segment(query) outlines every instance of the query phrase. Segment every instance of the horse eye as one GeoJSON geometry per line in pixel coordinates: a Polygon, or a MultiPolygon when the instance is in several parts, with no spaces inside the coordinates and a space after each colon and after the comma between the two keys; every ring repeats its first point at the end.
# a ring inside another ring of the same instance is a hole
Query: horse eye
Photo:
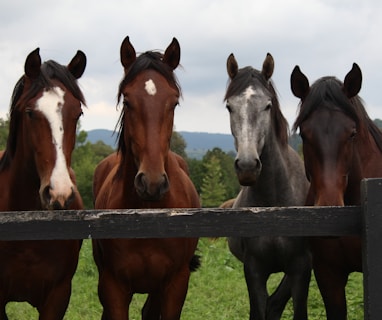
{"type": "Polygon", "coordinates": [[[265,110],[270,110],[272,106],[272,105],[270,102],[265,108],[265,110]]]}
{"type": "Polygon", "coordinates": [[[123,103],[124,108],[128,108],[127,109],[129,108],[129,104],[127,100],[124,100],[123,103]]]}
{"type": "Polygon", "coordinates": [[[357,132],[358,131],[354,128],[351,133],[350,138],[352,139],[356,136],[357,132]]]}
{"type": "Polygon", "coordinates": [[[77,117],[78,120],[81,116],[84,116],[82,115],[84,114],[82,110],[77,117]]]}
{"type": "Polygon", "coordinates": [[[229,104],[226,104],[226,107],[229,113],[233,112],[232,111],[232,110],[229,104]]]}
{"type": "Polygon", "coordinates": [[[31,108],[27,108],[25,111],[25,112],[28,116],[30,118],[34,117],[33,116],[33,110],[31,108]]]}

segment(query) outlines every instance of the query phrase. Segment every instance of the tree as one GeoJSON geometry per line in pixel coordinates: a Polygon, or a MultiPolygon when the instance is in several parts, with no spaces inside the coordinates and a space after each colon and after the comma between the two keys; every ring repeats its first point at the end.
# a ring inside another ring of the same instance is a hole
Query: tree
{"type": "Polygon", "coordinates": [[[86,131],[81,131],[77,133],[77,145],[72,155],[72,166],[76,174],[77,186],[83,200],[85,208],[89,209],[93,207],[93,199],[92,188],[94,171],[98,163],[114,151],[114,149],[103,142],[99,141],[93,144],[88,141],[85,143],[87,136],[86,131]]]}
{"type": "Polygon", "coordinates": [[[0,118],[0,150],[4,150],[6,147],[9,130],[9,119],[4,119],[0,118]]]}
{"type": "Polygon", "coordinates": [[[222,171],[219,159],[213,155],[208,162],[205,162],[206,173],[203,179],[203,182],[201,188],[201,198],[203,207],[217,207],[226,200],[226,192],[224,186],[222,182],[222,171]]]}
{"type": "Polygon", "coordinates": [[[185,150],[187,145],[187,144],[184,138],[178,132],[174,131],[173,132],[170,143],[170,149],[185,159],[187,158],[187,155],[185,150]]]}
{"type": "Polygon", "coordinates": [[[215,157],[219,160],[219,164],[221,168],[222,178],[222,183],[224,186],[226,191],[226,195],[227,199],[234,198],[236,197],[240,190],[240,185],[238,181],[234,167],[235,153],[231,152],[227,153],[223,151],[219,148],[215,148],[208,151],[203,158],[203,162],[209,162],[211,158],[215,157]]]}

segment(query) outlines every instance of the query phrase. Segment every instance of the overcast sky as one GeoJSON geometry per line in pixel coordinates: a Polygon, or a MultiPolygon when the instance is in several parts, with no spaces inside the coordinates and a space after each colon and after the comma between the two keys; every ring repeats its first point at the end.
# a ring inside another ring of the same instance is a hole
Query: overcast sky
{"type": "Polygon", "coordinates": [[[120,0],[96,1],[68,0],[64,1],[36,0],[32,1],[2,0],[0,4],[0,117],[6,118],[13,87],[22,74],[26,56],[38,46],[43,60],[53,59],[62,64],[67,64],[79,49],[87,54],[88,64],[80,83],[88,105],[81,120],[82,129],[89,130],[99,128],[114,129],[119,113],[116,104],[117,88],[123,73],[119,58],[119,48],[124,37],[128,35],[137,52],[155,49],[164,50],[175,36],[181,45],[181,67],[176,73],[183,90],[183,99],[175,114],[175,130],[180,131],[230,133],[228,113],[223,102],[228,77],[226,71],[226,60],[230,52],[234,53],[240,68],[249,65],[260,69],[268,51],[273,55],[275,62],[273,80],[278,91],[282,110],[291,126],[295,118],[299,100],[291,94],[289,81],[291,72],[297,64],[312,82],[321,76],[334,75],[342,81],[354,62],[358,63],[363,73],[363,84],[360,94],[372,119],[382,117],[382,2],[378,0],[211,0],[174,1],[168,0],[124,1],[120,0]]]}

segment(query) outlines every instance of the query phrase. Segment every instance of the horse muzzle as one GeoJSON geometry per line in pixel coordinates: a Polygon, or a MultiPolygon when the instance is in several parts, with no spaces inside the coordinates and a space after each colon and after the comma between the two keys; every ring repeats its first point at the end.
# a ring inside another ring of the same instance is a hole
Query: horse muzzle
{"type": "Polygon", "coordinates": [[[44,208],[48,210],[64,210],[69,208],[70,204],[74,201],[75,197],[75,192],[73,187],[70,188],[66,193],[58,192],[50,186],[48,184],[40,193],[40,197],[44,208]]]}
{"type": "Polygon", "coordinates": [[[234,164],[236,173],[240,184],[244,186],[250,186],[254,184],[257,180],[257,179],[261,172],[262,166],[260,159],[244,160],[245,159],[236,158],[235,162],[234,164]]]}
{"type": "Polygon", "coordinates": [[[168,191],[170,187],[168,177],[166,173],[160,175],[156,177],[150,177],[143,172],[140,172],[136,175],[134,183],[137,193],[142,200],[149,201],[157,201],[161,199],[168,191]]]}

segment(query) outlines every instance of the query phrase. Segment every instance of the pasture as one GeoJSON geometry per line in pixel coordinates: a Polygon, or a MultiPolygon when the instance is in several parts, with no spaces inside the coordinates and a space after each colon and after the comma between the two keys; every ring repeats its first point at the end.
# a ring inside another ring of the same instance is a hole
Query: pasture
{"type": "MultiPolygon", "coordinates": [[[[202,264],[199,270],[191,275],[188,293],[182,314],[182,320],[197,320],[201,319],[210,320],[222,319],[239,320],[248,319],[249,307],[247,291],[241,264],[229,251],[225,238],[214,239],[202,238],[199,242],[199,253],[202,257],[202,264]]],[[[64,320],[99,320],[101,316],[101,306],[98,300],[97,291],[97,270],[93,260],[90,240],[85,240],[80,255],[79,265],[73,281],[73,289],[70,303],[64,320]]],[[[348,320],[354,320],[363,319],[363,300],[362,273],[351,273],[347,287],[348,309],[348,320]]],[[[308,300],[308,309],[309,319],[318,320],[325,318],[325,314],[322,299],[319,293],[313,275],[312,277],[308,300]]],[[[9,303],[7,307],[10,320],[22,319],[27,320],[35,320],[38,316],[36,311],[26,303],[9,303]]],[[[132,302],[131,319],[136,320],[140,319],[139,309],[144,301],[143,296],[136,296],[132,302]]],[[[292,319],[292,307],[289,303],[283,315],[283,320],[292,319]]],[[[270,281],[270,291],[281,278],[281,274],[275,274],[270,281]]]]}

